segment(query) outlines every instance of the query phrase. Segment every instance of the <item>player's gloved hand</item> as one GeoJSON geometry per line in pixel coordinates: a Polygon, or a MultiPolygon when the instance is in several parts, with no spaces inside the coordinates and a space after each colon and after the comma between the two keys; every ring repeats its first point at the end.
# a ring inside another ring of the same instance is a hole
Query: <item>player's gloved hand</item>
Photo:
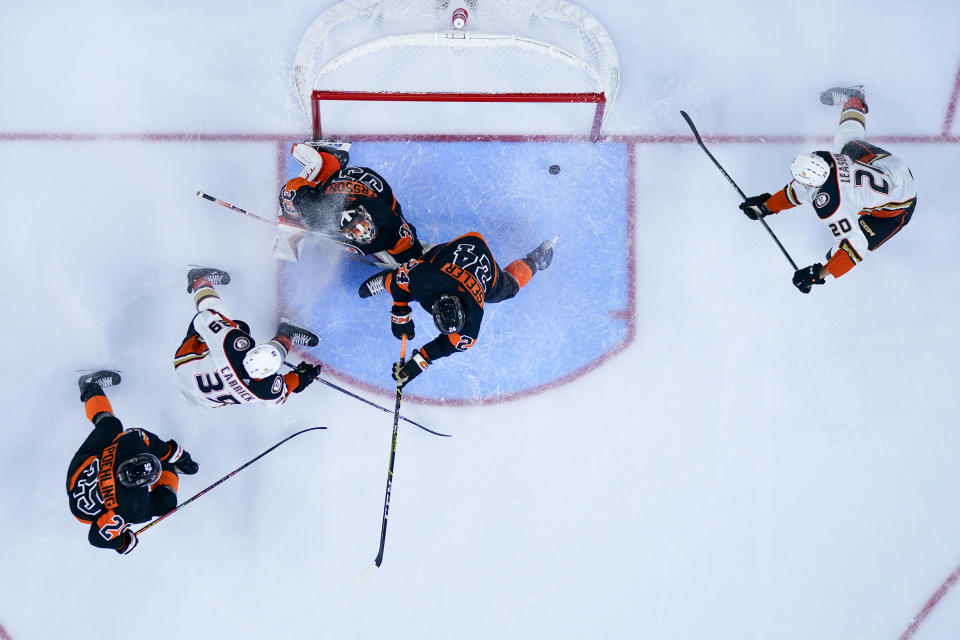
{"type": "Polygon", "coordinates": [[[415,338],[415,327],[411,316],[412,310],[408,304],[398,303],[394,303],[391,314],[391,327],[393,334],[397,339],[401,339],[405,336],[409,339],[415,338]]]}
{"type": "Polygon", "coordinates": [[[120,546],[115,549],[120,555],[125,555],[131,552],[136,546],[138,542],[138,539],[133,529],[128,527],[120,533],[121,542],[120,546]]]}
{"type": "Polygon", "coordinates": [[[393,369],[392,376],[400,388],[404,386],[423,371],[429,366],[429,362],[419,351],[415,349],[410,359],[405,362],[399,360],[393,364],[393,369]]]}
{"type": "Polygon", "coordinates": [[[813,285],[825,284],[825,280],[820,276],[823,264],[817,263],[797,270],[793,277],[793,284],[803,293],[809,293],[813,285]]]}
{"type": "Polygon", "coordinates": [[[764,193],[759,195],[750,197],[745,200],[738,206],[750,220],[757,220],[773,213],[764,203],[772,196],[768,193],[764,193]]]}
{"type": "Polygon", "coordinates": [[[189,453],[185,450],[181,450],[181,455],[172,463],[177,472],[188,475],[192,475],[198,473],[199,465],[191,457],[189,453]]]}
{"type": "Polygon", "coordinates": [[[321,365],[312,365],[306,362],[302,362],[292,371],[298,376],[298,384],[293,393],[298,393],[302,391],[318,377],[321,371],[321,365]]]}

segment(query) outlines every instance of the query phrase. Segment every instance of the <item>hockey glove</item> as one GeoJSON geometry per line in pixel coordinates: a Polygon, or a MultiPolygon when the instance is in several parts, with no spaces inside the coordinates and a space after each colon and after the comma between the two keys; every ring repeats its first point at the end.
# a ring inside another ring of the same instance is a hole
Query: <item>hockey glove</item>
{"type": "Polygon", "coordinates": [[[752,220],[757,220],[773,213],[765,204],[771,196],[768,192],[760,195],[750,197],[745,199],[739,206],[746,216],[752,220]]]}
{"type": "Polygon", "coordinates": [[[125,555],[131,552],[136,546],[138,542],[138,539],[133,529],[128,527],[120,533],[121,542],[120,546],[115,549],[120,555],[125,555]]]}
{"type": "Polygon", "coordinates": [[[411,316],[412,309],[408,304],[400,303],[394,303],[391,314],[391,328],[394,336],[399,340],[406,336],[409,340],[415,337],[415,326],[411,316]]]}
{"type": "Polygon", "coordinates": [[[818,263],[797,270],[793,277],[793,284],[803,293],[809,293],[814,284],[820,285],[825,284],[825,280],[821,276],[822,264],[818,263]]]}
{"type": "Polygon", "coordinates": [[[172,463],[176,471],[188,475],[192,475],[198,473],[199,465],[192,458],[187,450],[181,450],[182,452],[175,462],[172,463]]]}
{"type": "Polygon", "coordinates": [[[298,376],[298,384],[293,393],[299,393],[315,380],[319,376],[321,369],[321,365],[312,365],[306,362],[302,362],[292,371],[298,376]]]}
{"type": "Polygon", "coordinates": [[[429,366],[429,361],[421,354],[419,350],[415,350],[410,359],[405,362],[399,360],[393,364],[393,369],[392,376],[400,388],[404,386],[423,371],[429,366]]]}

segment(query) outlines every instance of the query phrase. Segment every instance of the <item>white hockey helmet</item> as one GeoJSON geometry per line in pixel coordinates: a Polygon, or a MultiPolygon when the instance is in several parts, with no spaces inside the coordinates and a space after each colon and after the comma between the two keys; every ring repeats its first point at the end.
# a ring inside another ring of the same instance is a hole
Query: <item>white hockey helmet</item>
{"type": "Polygon", "coordinates": [[[822,186],[830,175],[830,165],[820,156],[812,153],[797,155],[790,166],[792,176],[796,181],[809,187],[818,188],[822,186]]]}
{"type": "Polygon", "coordinates": [[[276,373],[279,369],[283,362],[283,355],[277,346],[268,342],[262,345],[255,346],[244,356],[243,363],[244,368],[250,377],[254,379],[264,379],[276,373]]]}

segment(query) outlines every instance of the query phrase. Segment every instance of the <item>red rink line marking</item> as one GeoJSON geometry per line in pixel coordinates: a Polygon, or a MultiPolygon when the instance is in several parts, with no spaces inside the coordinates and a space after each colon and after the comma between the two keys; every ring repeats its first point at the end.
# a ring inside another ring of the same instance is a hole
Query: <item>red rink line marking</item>
{"type": "Polygon", "coordinates": [[[912,637],[923,622],[937,605],[960,578],[960,567],[957,567],[931,597],[928,600],[920,611],[913,619],[908,627],[899,638],[899,640],[908,640],[912,637]]]}
{"type": "Polygon", "coordinates": [[[0,640],[12,640],[12,638],[5,629],[1,623],[0,625],[0,640]]]}
{"type": "Polygon", "coordinates": [[[952,126],[953,120],[955,115],[958,99],[960,96],[960,66],[958,66],[953,88],[945,117],[942,133],[942,137],[947,137],[952,126]]]}

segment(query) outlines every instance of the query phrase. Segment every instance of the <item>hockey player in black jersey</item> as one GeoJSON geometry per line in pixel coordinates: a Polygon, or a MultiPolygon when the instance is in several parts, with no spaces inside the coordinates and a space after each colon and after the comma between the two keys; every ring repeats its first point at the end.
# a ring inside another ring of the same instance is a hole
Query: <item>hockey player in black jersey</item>
{"type": "Polygon", "coordinates": [[[199,466],[184,449],[173,440],[165,441],[147,430],[136,428],[126,429],[114,415],[111,405],[102,388],[120,383],[120,375],[112,371],[99,371],[81,376],[78,382],[86,414],[95,427],[72,458],[68,468],[66,486],[71,512],[81,522],[89,525],[88,540],[95,547],[113,549],[121,554],[127,554],[137,545],[137,538],[131,524],[148,522],[173,510],[177,504],[178,474],[196,474],[199,466]]]}
{"type": "Polygon", "coordinates": [[[280,210],[274,256],[295,261],[299,256],[299,246],[308,230],[329,238],[334,237],[347,245],[352,252],[373,257],[382,264],[393,267],[423,255],[423,248],[417,237],[415,227],[404,219],[401,206],[387,181],[373,169],[348,165],[350,143],[314,142],[294,144],[290,153],[305,166],[299,176],[288,181],[280,192],[280,210]]]}
{"type": "Polygon", "coordinates": [[[190,324],[187,334],[174,356],[174,367],[184,396],[192,403],[212,408],[253,403],[274,407],[283,404],[291,393],[300,393],[319,375],[320,366],[302,362],[292,371],[281,376],[279,370],[293,345],[312,347],[319,343],[318,335],[281,318],[274,338],[257,346],[246,323],[229,317],[214,285],[226,285],[231,280],[228,272],[210,267],[196,267],[187,272],[188,293],[192,293],[197,312],[190,324]]]}
{"type": "Polygon", "coordinates": [[[432,315],[440,335],[414,351],[409,360],[393,364],[392,376],[401,387],[425,370],[436,359],[469,349],[478,339],[485,304],[494,303],[512,298],[528,283],[534,274],[549,267],[557,238],[544,242],[522,259],[513,260],[504,270],[499,267],[484,239],[479,233],[471,232],[447,243],[434,246],[422,258],[409,261],[394,270],[383,271],[367,279],[361,286],[358,293],[363,299],[387,290],[394,297],[390,325],[396,338],[413,338],[415,334],[410,304],[414,300],[432,315]]]}

